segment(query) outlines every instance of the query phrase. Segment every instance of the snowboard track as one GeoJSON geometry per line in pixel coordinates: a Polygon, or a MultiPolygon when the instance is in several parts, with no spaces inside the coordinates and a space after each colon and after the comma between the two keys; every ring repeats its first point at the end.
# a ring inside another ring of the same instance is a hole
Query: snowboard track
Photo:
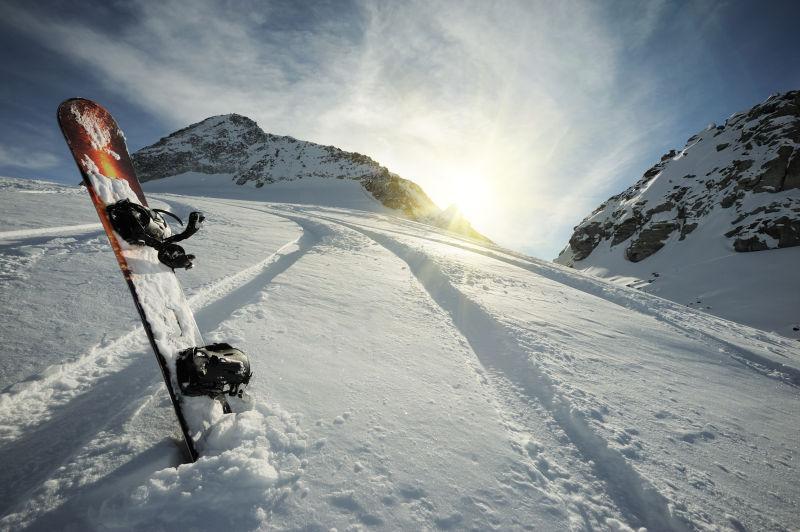
{"type": "MultiPolygon", "coordinates": [[[[474,243],[456,235],[447,235],[450,240],[428,237],[388,228],[380,228],[381,231],[456,247],[516,266],[558,283],[562,284],[620,306],[649,316],[671,327],[683,335],[715,347],[746,368],[794,387],[800,387],[800,368],[763,356],[739,346],[721,337],[722,331],[707,319],[707,314],[651,294],[644,294],[639,290],[615,285],[558,265],[547,263],[493,246],[474,243]],[[696,318],[697,325],[691,324],[677,315],[685,314],[696,318]],[[624,297],[625,304],[619,303],[618,296],[624,297]]],[[[783,349],[792,349],[789,339],[779,344],[759,330],[740,324],[734,324],[737,333],[758,339],[772,347],[783,349]]],[[[356,230],[365,229],[363,225],[316,214],[300,209],[304,214],[335,223],[348,225],[356,230]]],[[[401,222],[411,224],[418,223],[397,219],[401,222]]],[[[426,226],[429,231],[437,231],[432,227],[426,226]]]]}
{"type": "Polygon", "coordinates": [[[84,224],[16,230],[0,232],[0,245],[5,246],[10,244],[17,245],[27,245],[47,241],[56,238],[87,234],[99,234],[103,232],[103,226],[99,223],[84,224]]]}
{"type": "MultiPolygon", "coordinates": [[[[133,330],[104,345],[95,345],[84,353],[69,361],[51,366],[40,373],[8,387],[4,393],[0,393],[0,444],[20,436],[19,430],[32,426],[50,417],[43,414],[49,406],[60,406],[94,387],[98,381],[127,368],[133,363],[142,359],[142,353],[148,351],[141,326],[136,326],[133,330]],[[54,388],[64,388],[66,401],[52,395],[54,388]],[[78,383],[61,384],[73,377],[78,378],[78,383]]],[[[253,290],[260,284],[265,284],[289,267],[317,241],[304,233],[298,239],[292,240],[266,259],[240,271],[207,284],[199,288],[196,294],[189,298],[189,303],[196,315],[198,323],[202,323],[206,330],[216,327],[221,321],[213,319],[214,311],[231,313],[247,293],[253,290]],[[285,251],[296,245],[297,250],[285,251]]]]}
{"type": "MultiPolygon", "coordinates": [[[[451,318],[455,327],[468,342],[481,365],[487,372],[498,375],[544,407],[558,424],[578,451],[588,460],[593,462],[595,471],[608,488],[608,493],[624,516],[633,524],[655,530],[682,531],[691,529],[686,522],[670,512],[670,502],[646,479],[635,470],[621,453],[609,447],[607,442],[593,431],[581,413],[574,411],[568,399],[561,395],[549,378],[536,364],[503,325],[479,305],[454,287],[445,274],[425,253],[415,250],[392,238],[340,220],[318,217],[325,221],[357,232],[375,242],[407,264],[411,272],[437,305],[451,318]]],[[[320,223],[308,219],[317,217],[308,213],[271,213],[283,216],[308,229],[320,223]]]]}
{"type": "MultiPolygon", "coordinates": [[[[70,458],[76,446],[64,447],[61,443],[66,438],[82,447],[100,432],[135,413],[139,402],[148,400],[152,392],[140,392],[155,382],[159,384],[155,393],[163,393],[163,383],[145,340],[142,327],[138,327],[105,346],[95,346],[74,360],[49,368],[40,374],[36,380],[29,379],[11,387],[13,391],[0,394],[0,464],[16,464],[15,456],[31,455],[31,447],[35,445],[37,461],[0,469],[0,516],[6,516],[13,508],[22,506],[29,497],[50,475],[70,458]],[[41,394],[50,395],[53,387],[72,375],[84,375],[91,363],[98,372],[68,391],[62,399],[54,402],[51,397],[42,398],[41,394]],[[109,418],[107,414],[109,403],[134,405],[109,418]],[[114,363],[101,366],[95,364],[99,357],[114,357],[114,363]],[[25,413],[25,405],[33,406],[33,412],[25,413]]],[[[203,330],[213,330],[228,318],[233,311],[257,299],[260,291],[278,275],[286,271],[318,242],[318,235],[304,231],[299,237],[289,242],[265,259],[234,274],[204,285],[188,300],[203,330]]],[[[176,453],[176,464],[180,463],[180,456],[176,453]]]]}

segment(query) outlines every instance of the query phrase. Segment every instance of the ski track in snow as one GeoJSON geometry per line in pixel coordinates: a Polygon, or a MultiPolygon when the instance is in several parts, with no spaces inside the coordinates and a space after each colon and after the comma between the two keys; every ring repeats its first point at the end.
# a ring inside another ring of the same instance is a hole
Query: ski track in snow
{"type": "MultiPolygon", "coordinates": [[[[59,508],[65,500],[64,492],[74,492],[77,504],[85,495],[89,464],[102,463],[94,479],[109,475],[111,479],[123,473],[113,471],[121,466],[125,455],[143,449],[134,432],[132,440],[126,426],[156,396],[161,395],[162,382],[156,371],[141,326],[112,341],[97,345],[73,360],[55,365],[0,394],[0,463],[12,463],[15,456],[32,452],[39,458],[34,462],[0,471],[0,514],[0,528],[24,526],[33,522],[40,516],[59,508]],[[59,443],[65,439],[83,446],[86,456],[70,457],[74,450],[59,443]],[[110,419],[101,413],[109,404],[125,405],[110,419]]],[[[302,233],[263,260],[238,272],[201,286],[188,301],[204,330],[211,330],[252,302],[264,285],[288,268],[315,244],[314,236],[302,233]]],[[[165,467],[183,460],[168,441],[147,453],[165,453],[167,460],[157,460],[165,467]]],[[[265,405],[255,405],[264,418],[292,423],[284,412],[265,405]]],[[[171,408],[166,408],[166,417],[157,425],[161,434],[173,433],[175,427],[171,408]]],[[[57,516],[56,512],[36,525],[46,530],[57,516]]],[[[273,450],[285,445],[281,440],[275,440],[273,450]]],[[[281,435],[272,428],[269,434],[281,435]]],[[[124,469],[136,469],[129,463],[124,469]]]]}
{"type": "Polygon", "coordinates": [[[535,399],[546,408],[586,459],[593,461],[601,478],[608,483],[612,497],[634,525],[656,530],[685,530],[686,526],[670,514],[667,500],[645,479],[641,478],[620,453],[607,447],[606,443],[592,431],[581,414],[573,411],[569,400],[558,392],[547,375],[543,373],[511,334],[490,314],[455,288],[439,267],[424,254],[405,246],[397,241],[374,232],[358,229],[364,234],[377,242],[406,262],[416,277],[435,301],[451,316],[456,327],[467,338],[480,363],[492,372],[501,374],[528,397],[535,399]]]}
{"type": "Polygon", "coordinates": [[[11,242],[22,242],[26,244],[30,244],[30,240],[44,237],[48,239],[57,236],[70,235],[74,235],[86,233],[97,233],[103,231],[102,224],[98,223],[93,223],[89,224],[81,224],[65,226],[50,227],[0,232],[0,246],[5,245],[11,242]]]}
{"type": "MultiPolygon", "coordinates": [[[[609,487],[609,493],[632,524],[656,530],[685,530],[704,526],[684,512],[674,512],[674,502],[667,498],[632,466],[630,461],[592,429],[583,412],[576,410],[567,397],[560,395],[547,374],[540,370],[510,332],[488,312],[452,285],[447,275],[423,252],[387,235],[397,232],[383,227],[378,231],[367,229],[364,224],[355,224],[293,207],[286,209],[271,207],[266,212],[285,216],[306,228],[309,223],[329,222],[360,232],[405,261],[427,292],[452,318],[454,324],[467,340],[488,375],[501,375],[504,379],[494,379],[495,383],[505,381],[543,405],[609,487]],[[499,353],[496,346],[503,346],[499,353]]],[[[621,306],[651,316],[684,336],[703,343],[766,376],[775,378],[796,387],[798,371],[794,365],[780,361],[781,350],[791,351],[792,347],[789,342],[747,327],[736,325],[730,331],[720,328],[721,321],[658,298],[589,279],[583,280],[579,274],[566,282],[558,266],[541,265],[532,259],[522,261],[465,243],[461,245],[439,239],[430,239],[491,257],[535,273],[621,306]],[[753,339],[761,343],[762,355],[732,342],[753,339]]],[[[426,239],[418,234],[405,234],[415,239],[426,239]]],[[[739,521],[731,516],[730,522],[735,526],[739,521]]],[[[701,509],[699,516],[706,520],[701,509]]]]}
{"type": "MultiPolygon", "coordinates": [[[[141,325],[125,335],[106,344],[93,346],[85,353],[70,361],[49,367],[43,372],[13,386],[6,392],[0,394],[0,443],[18,438],[25,429],[36,426],[48,420],[53,414],[52,410],[93,389],[101,379],[125,369],[132,363],[142,361],[144,353],[149,350],[141,325]]],[[[246,300],[246,295],[258,285],[268,282],[273,277],[287,268],[314,243],[303,236],[290,242],[261,262],[200,288],[188,301],[198,320],[208,331],[221,321],[215,316],[228,315],[246,300]]]]}
{"type": "MultiPolygon", "coordinates": [[[[535,400],[544,407],[587,461],[592,461],[600,476],[608,485],[610,495],[632,524],[653,530],[680,531],[689,529],[685,523],[671,515],[668,500],[634,470],[619,452],[608,447],[605,441],[593,432],[581,414],[573,410],[568,399],[560,395],[547,375],[543,374],[504,326],[478,304],[472,301],[451,284],[446,275],[425,254],[407,247],[400,242],[377,232],[327,217],[303,216],[286,213],[286,217],[302,226],[307,231],[321,222],[312,222],[309,218],[318,218],[356,231],[371,239],[408,264],[411,271],[430,296],[451,318],[455,327],[466,338],[486,374],[501,377],[492,379],[495,385],[505,382],[514,388],[499,393],[504,396],[521,392],[526,398],[535,400]]],[[[526,412],[516,412],[511,418],[525,418],[526,412]]],[[[280,216],[280,211],[271,209],[266,211],[280,216]]],[[[523,404],[526,410],[530,409],[530,404],[523,404]]]]}
{"type": "MultiPolygon", "coordinates": [[[[477,312],[470,315],[468,319],[482,325],[474,328],[460,320],[456,322],[456,329],[476,351],[482,367],[476,368],[477,377],[483,382],[503,387],[493,391],[498,403],[497,410],[508,430],[511,445],[521,456],[521,464],[511,468],[502,481],[512,491],[543,490],[561,503],[571,515],[570,519],[577,527],[589,529],[598,526],[617,526],[621,529],[626,528],[616,518],[621,516],[616,505],[596,489],[597,479],[586,464],[587,457],[576,450],[564,432],[558,428],[549,426],[556,416],[544,414],[531,406],[530,400],[539,398],[529,390],[531,383],[519,380],[520,371],[530,373],[526,358],[520,353],[514,353],[518,357],[510,368],[487,361],[491,342],[498,341],[507,345],[512,338],[500,331],[500,325],[473,303],[461,296],[453,303],[459,306],[470,305],[470,309],[477,312]],[[552,448],[547,451],[539,440],[549,441],[552,448]],[[477,340],[483,334],[489,334],[485,340],[477,340]],[[517,409],[509,413],[508,404],[517,409]],[[525,419],[532,423],[525,427],[525,419]]],[[[349,224],[312,219],[318,218],[277,210],[266,210],[237,204],[229,204],[236,207],[283,216],[304,228],[304,234],[316,234],[318,239],[334,239],[342,230],[354,232],[382,246],[394,256],[405,263],[405,259],[374,234],[351,228],[349,224]]],[[[429,292],[445,313],[454,317],[452,307],[442,302],[452,298],[453,294],[429,292]]],[[[649,509],[644,512],[653,522],[668,523],[664,516],[652,517],[649,509]]],[[[645,495],[640,488],[636,496],[647,499],[657,496],[651,489],[645,495]]],[[[542,386],[543,375],[535,373],[533,378],[537,387],[542,386]]],[[[544,392],[548,400],[547,405],[552,406],[552,390],[548,389],[544,392]]],[[[358,504],[348,498],[340,503],[348,507],[358,504]]],[[[449,528],[447,518],[438,521],[440,528],[449,528]]],[[[628,518],[635,522],[639,520],[634,513],[628,512],[628,518]]],[[[681,530],[675,523],[669,525],[669,529],[681,530]]],[[[647,484],[639,479],[637,485],[647,484]]],[[[430,287],[423,281],[420,286],[430,287]]],[[[362,507],[357,513],[366,512],[362,507]]],[[[620,467],[618,460],[613,466],[620,467]]],[[[368,515],[364,523],[369,524],[368,515]]]]}
{"type": "MultiPolygon", "coordinates": [[[[111,342],[94,346],[74,360],[52,366],[41,373],[11,387],[9,391],[0,394],[0,463],[9,464],[14,462],[14,457],[34,450],[39,459],[22,467],[4,468],[0,473],[0,516],[29,497],[29,493],[43,482],[73,450],[59,444],[64,438],[79,443],[111,422],[101,414],[108,404],[127,404],[142,389],[146,389],[154,380],[160,385],[161,381],[154,368],[152,357],[141,326],[111,342]]],[[[260,262],[202,287],[188,300],[204,330],[213,330],[225,319],[252,299],[259,288],[286,269],[314,244],[313,238],[303,233],[260,262]]],[[[122,408],[121,419],[127,419],[129,409],[122,408]]],[[[173,429],[169,418],[167,434],[173,429]]],[[[37,514],[51,505],[37,508],[37,514]]],[[[45,486],[45,491],[52,490],[53,486],[45,486]]],[[[150,401],[148,394],[141,400],[150,401]]]]}
{"type": "MultiPolygon", "coordinates": [[[[595,421],[591,403],[601,409],[603,402],[566,386],[547,358],[561,355],[547,339],[494,311],[455,279],[439,257],[419,242],[448,246],[484,256],[649,317],[681,336],[761,374],[777,386],[800,385],[800,365],[784,354],[793,352],[795,344],[767,333],[714,318],[657,297],[601,281],[492,246],[483,246],[415,222],[339,209],[163,195],[160,200],[185,206],[224,205],[289,220],[303,230],[300,235],[253,265],[200,286],[189,299],[200,328],[218,340],[244,341],[239,324],[264,316],[265,295],[273,281],[319,247],[346,249],[354,238],[377,244],[385,260],[407,265],[410,277],[445,317],[453,333],[463,338],[473,358],[462,360],[486,392],[519,460],[497,476],[507,492],[495,501],[487,488],[484,501],[470,502],[485,510],[483,526],[497,525],[492,513],[522,497],[541,497],[567,513],[571,529],[666,530],[720,529],[718,519],[704,514],[704,508],[685,509],[660,481],[657,487],[595,421]]],[[[324,441],[317,441],[308,460],[297,458],[306,451],[305,437],[293,415],[260,401],[230,417],[208,437],[222,450],[196,463],[173,468],[182,460],[176,446],[163,435],[175,432],[174,418],[140,326],[114,340],[96,345],[73,360],[52,366],[0,394],[0,463],[7,464],[0,472],[0,529],[54,529],[89,508],[92,512],[67,528],[78,530],[114,526],[125,528],[180,526],[251,528],[279,523],[288,497],[300,497],[293,510],[302,511],[307,491],[301,480],[305,470],[324,465],[324,441]],[[212,488],[232,476],[242,481],[235,511],[212,488]],[[187,523],[182,513],[171,514],[189,495],[205,507],[187,523]],[[15,461],[17,456],[35,456],[37,460],[15,461]],[[197,483],[213,490],[204,495],[197,483]]],[[[451,514],[436,512],[420,487],[398,485],[403,505],[386,499],[387,513],[414,507],[420,528],[459,528],[468,526],[457,506],[451,514]]],[[[356,528],[385,528],[389,522],[358,501],[363,496],[330,478],[331,492],[318,495],[339,517],[351,515],[356,528]]],[[[0,233],[0,248],[50,243],[61,227],[0,233]]],[[[324,517],[311,515],[308,520],[286,521],[288,528],[324,526],[324,517]]],[[[741,516],[726,515],[726,527],[745,530],[741,516]]],[[[698,432],[680,436],[687,443],[714,437],[698,432]]],[[[74,236],[92,232],[88,225],[71,226],[74,236]]],[[[755,522],[782,530],[781,526],[759,515],[755,522]]],[[[347,416],[333,420],[334,426],[347,423],[347,416]]],[[[391,469],[381,472],[391,480],[391,469]]],[[[355,472],[365,467],[356,461],[355,472]]]]}
{"type": "MultiPolygon", "coordinates": [[[[456,247],[492,258],[527,270],[549,279],[629,309],[648,315],[673,327],[681,333],[713,346],[753,370],[795,386],[800,386],[800,365],[780,354],[777,350],[793,350],[796,344],[790,340],[744,325],[713,318],[706,314],[651,294],[647,294],[635,289],[609,283],[558,265],[515,254],[506,250],[493,251],[491,245],[482,246],[455,235],[446,240],[441,238],[422,237],[418,234],[382,228],[383,232],[400,234],[414,238],[423,238],[430,241],[456,247]],[[757,340],[764,343],[761,354],[745,349],[730,340],[757,340]]],[[[317,215],[317,217],[336,223],[345,223],[338,219],[317,215]]],[[[364,227],[360,224],[349,224],[354,227],[364,227]]],[[[404,222],[410,225],[416,222],[404,222]]]]}
{"type": "Polygon", "coordinates": [[[102,250],[107,243],[106,235],[96,236],[97,231],[77,232],[73,235],[57,236],[51,234],[45,234],[17,240],[0,241],[0,281],[27,280],[30,271],[37,262],[49,254],[57,254],[64,255],[77,251],[102,250]]]}

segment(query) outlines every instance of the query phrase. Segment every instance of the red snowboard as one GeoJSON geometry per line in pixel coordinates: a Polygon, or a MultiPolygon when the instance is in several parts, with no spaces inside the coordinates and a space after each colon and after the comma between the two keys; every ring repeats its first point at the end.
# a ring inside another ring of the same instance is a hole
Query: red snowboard
{"type": "Polygon", "coordinates": [[[106,206],[124,199],[147,206],[146,198],[136,177],[123,134],[108,111],[91,100],[77,98],[65,101],[58,108],[58,122],[83,177],[84,182],[107,234],[142,321],[144,328],[160,367],[181,428],[188,453],[193,462],[198,458],[204,431],[223,414],[225,402],[213,398],[182,395],[177,381],[175,361],[178,353],[187,348],[204,345],[193,315],[174,272],[158,260],[156,250],[150,247],[131,245],[116,234],[106,214],[106,206]]]}

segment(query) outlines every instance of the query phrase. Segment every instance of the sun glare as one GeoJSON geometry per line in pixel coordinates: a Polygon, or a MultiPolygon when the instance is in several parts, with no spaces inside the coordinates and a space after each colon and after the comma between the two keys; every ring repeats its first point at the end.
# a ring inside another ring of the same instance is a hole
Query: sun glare
{"type": "Polygon", "coordinates": [[[466,218],[472,223],[475,228],[486,228],[493,214],[494,206],[493,192],[488,177],[470,169],[464,170],[454,170],[446,176],[447,188],[443,195],[442,202],[444,207],[455,204],[466,218]]]}

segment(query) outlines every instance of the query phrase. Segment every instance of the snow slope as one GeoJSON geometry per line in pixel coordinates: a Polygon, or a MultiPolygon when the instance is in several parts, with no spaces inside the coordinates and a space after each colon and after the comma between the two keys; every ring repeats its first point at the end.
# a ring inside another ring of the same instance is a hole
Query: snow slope
{"type": "Polygon", "coordinates": [[[382,212],[355,208],[356,197],[340,190],[317,203],[250,201],[207,190],[205,196],[147,191],[156,204],[183,215],[196,208],[208,214],[207,225],[184,246],[198,256],[195,269],[179,274],[207,341],[227,340],[249,352],[255,373],[250,402],[238,405],[205,435],[210,453],[194,464],[181,464],[177,425],[155,363],[104,236],[91,228],[95,216],[81,190],[45,183],[4,179],[0,181],[0,330],[5,346],[0,378],[0,529],[70,530],[144,529],[255,530],[531,529],[540,530],[781,530],[794,529],[800,492],[800,355],[796,341],[718,318],[648,294],[382,212]]]}
{"type": "Polygon", "coordinates": [[[194,172],[188,172],[183,174],[149,182],[143,185],[148,193],[183,193],[189,189],[195,195],[233,199],[252,200],[256,198],[265,201],[281,203],[296,203],[356,209],[390,214],[391,210],[383,205],[373,197],[356,181],[331,179],[318,177],[307,177],[301,180],[278,181],[258,191],[248,186],[235,186],[231,184],[231,176],[227,174],[205,174],[194,172]]]}

